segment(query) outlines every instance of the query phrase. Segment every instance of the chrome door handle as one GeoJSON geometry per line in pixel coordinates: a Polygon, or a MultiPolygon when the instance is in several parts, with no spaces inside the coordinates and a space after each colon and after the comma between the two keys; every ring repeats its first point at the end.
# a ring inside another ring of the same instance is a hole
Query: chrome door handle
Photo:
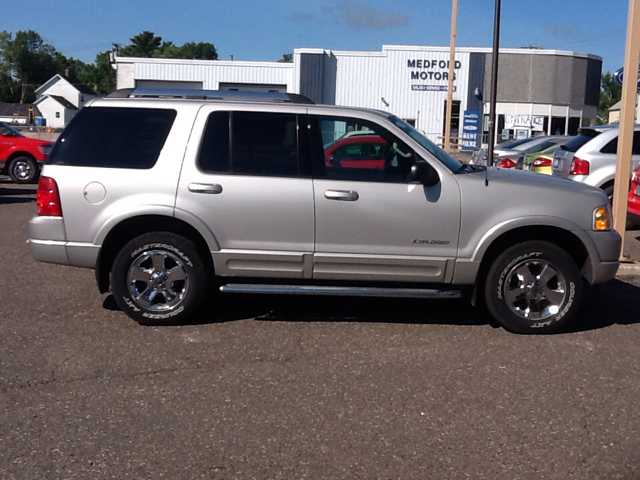
{"type": "Polygon", "coordinates": [[[327,190],[324,194],[325,198],[330,200],[347,201],[358,201],[359,197],[358,193],[354,191],[332,190],[327,190]]]}
{"type": "Polygon", "coordinates": [[[208,184],[192,183],[188,185],[188,189],[190,192],[197,193],[214,194],[218,194],[222,193],[223,189],[220,184],[208,184]]]}

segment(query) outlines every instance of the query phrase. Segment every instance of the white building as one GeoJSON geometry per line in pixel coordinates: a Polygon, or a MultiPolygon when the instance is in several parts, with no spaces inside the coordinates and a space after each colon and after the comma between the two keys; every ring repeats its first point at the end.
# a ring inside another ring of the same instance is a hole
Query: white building
{"type": "MultiPolygon", "coordinates": [[[[301,48],[294,50],[293,63],[228,61],[212,61],[116,57],[117,88],[154,87],[172,87],[219,90],[234,89],[270,90],[301,94],[318,103],[365,107],[389,111],[409,121],[435,141],[444,134],[448,75],[449,47],[383,46],[381,52],[345,51],[301,48]]],[[[596,120],[602,59],[594,55],[565,51],[530,49],[501,49],[499,64],[497,122],[498,140],[520,136],[528,136],[536,132],[574,134],[580,126],[594,124],[596,120]]],[[[465,129],[470,147],[483,139],[479,133],[488,131],[487,124],[491,52],[489,48],[457,48],[455,56],[455,75],[451,123],[453,136],[461,135],[465,129]]]]}
{"type": "Polygon", "coordinates": [[[69,76],[68,69],[63,76],[58,74],[54,76],[42,85],[36,91],[36,101],[35,103],[45,119],[47,126],[54,128],[64,128],[75,115],[79,109],[83,107],[87,102],[100,96],[99,94],[78,80],[69,76]]]}

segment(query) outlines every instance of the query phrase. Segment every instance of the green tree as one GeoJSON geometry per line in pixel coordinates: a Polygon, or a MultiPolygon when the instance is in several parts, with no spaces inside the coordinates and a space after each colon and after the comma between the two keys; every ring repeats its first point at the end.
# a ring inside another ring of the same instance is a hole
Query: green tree
{"type": "Polygon", "coordinates": [[[35,89],[49,78],[70,65],[69,60],[57,51],[51,45],[45,44],[41,37],[34,31],[19,31],[13,36],[7,32],[2,32],[0,42],[4,81],[2,80],[6,92],[8,86],[9,99],[22,103],[34,101],[35,97],[35,89]]]}
{"type": "Polygon", "coordinates": [[[121,56],[151,58],[158,49],[159,49],[162,42],[162,37],[154,35],[154,32],[148,31],[144,31],[139,34],[134,36],[130,39],[131,44],[124,47],[120,52],[121,56]]]}
{"type": "Polygon", "coordinates": [[[114,72],[109,61],[111,50],[108,50],[97,54],[96,58],[94,63],[85,65],[79,73],[78,78],[84,83],[94,89],[103,94],[107,94],[113,91],[115,82],[112,80],[114,76],[114,72]]]}
{"type": "Polygon", "coordinates": [[[278,60],[278,62],[283,63],[292,63],[293,61],[293,54],[291,53],[287,53],[283,54],[281,59],[278,60]]]}
{"type": "Polygon", "coordinates": [[[621,99],[621,85],[615,82],[613,73],[607,72],[601,75],[601,83],[599,104],[598,113],[598,119],[599,123],[608,123],[608,112],[611,107],[621,99]]]}

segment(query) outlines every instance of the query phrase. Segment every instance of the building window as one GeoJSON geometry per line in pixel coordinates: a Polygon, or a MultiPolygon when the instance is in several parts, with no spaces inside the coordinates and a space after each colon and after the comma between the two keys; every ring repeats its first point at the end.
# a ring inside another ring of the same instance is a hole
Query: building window
{"type": "Polygon", "coordinates": [[[55,115],[56,118],[60,118],[60,112],[56,112],[55,115]]]}

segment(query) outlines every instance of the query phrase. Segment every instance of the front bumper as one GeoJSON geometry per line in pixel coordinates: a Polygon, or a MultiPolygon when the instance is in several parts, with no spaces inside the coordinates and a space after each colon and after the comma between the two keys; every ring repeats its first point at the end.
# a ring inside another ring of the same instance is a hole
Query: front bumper
{"type": "Polygon", "coordinates": [[[620,264],[619,261],[622,242],[622,237],[614,230],[601,232],[588,232],[588,237],[593,244],[594,250],[588,248],[589,254],[587,261],[583,268],[582,273],[590,284],[595,284],[604,282],[615,278],[617,272],[620,264]]]}

